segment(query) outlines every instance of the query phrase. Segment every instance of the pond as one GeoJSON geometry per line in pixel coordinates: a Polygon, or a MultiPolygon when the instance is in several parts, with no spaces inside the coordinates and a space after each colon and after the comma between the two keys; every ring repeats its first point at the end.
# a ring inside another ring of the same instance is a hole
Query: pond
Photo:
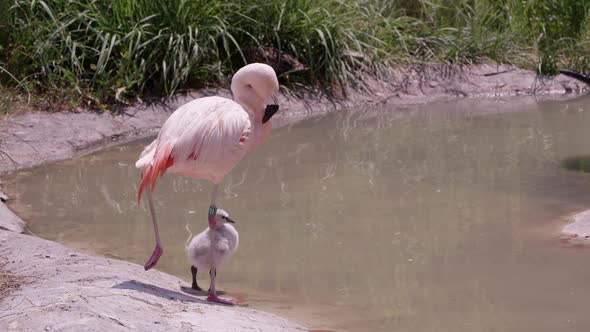
{"type": "MultiPolygon", "coordinates": [[[[590,326],[587,304],[590,297],[590,252],[560,241],[559,232],[567,216],[590,206],[590,174],[563,169],[563,159],[590,153],[590,97],[568,101],[536,101],[530,98],[472,100],[407,107],[372,106],[322,115],[274,130],[269,140],[246,158],[224,181],[217,203],[236,219],[241,242],[236,255],[218,270],[218,288],[241,296],[250,307],[270,311],[317,329],[342,331],[586,331],[590,326]]],[[[144,264],[154,247],[152,226],[145,202],[138,206],[136,198],[140,174],[133,164],[147,141],[143,141],[19,173],[10,180],[19,196],[15,208],[30,221],[31,233],[92,253],[144,264]]],[[[166,174],[154,194],[165,252],[156,268],[183,278],[189,286],[190,272],[184,249],[190,231],[194,234],[205,228],[211,184],[166,174]]],[[[208,273],[200,271],[200,286],[208,287],[208,273]]]]}

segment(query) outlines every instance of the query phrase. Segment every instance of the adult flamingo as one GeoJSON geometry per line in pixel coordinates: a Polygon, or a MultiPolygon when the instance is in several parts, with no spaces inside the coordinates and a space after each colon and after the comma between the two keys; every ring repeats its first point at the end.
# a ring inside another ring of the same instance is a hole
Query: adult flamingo
{"type": "MultiPolygon", "coordinates": [[[[163,252],[154,207],[152,195],[156,182],[166,171],[198,179],[205,179],[213,182],[213,187],[208,217],[209,226],[213,231],[216,226],[216,199],[218,187],[222,180],[245,155],[264,140],[269,133],[272,126],[270,119],[279,110],[276,102],[279,86],[275,72],[269,65],[254,63],[245,66],[236,72],[232,79],[231,90],[235,101],[217,96],[199,98],[180,107],[169,117],[160,130],[156,139],[143,150],[136,164],[137,168],[144,169],[138,193],[138,202],[140,202],[144,188],[148,199],[148,204],[153,224],[156,242],[156,247],[144,267],[146,271],[155,266],[163,252]]],[[[213,287],[209,293],[208,300],[228,304],[232,302],[218,298],[213,287]]]]}

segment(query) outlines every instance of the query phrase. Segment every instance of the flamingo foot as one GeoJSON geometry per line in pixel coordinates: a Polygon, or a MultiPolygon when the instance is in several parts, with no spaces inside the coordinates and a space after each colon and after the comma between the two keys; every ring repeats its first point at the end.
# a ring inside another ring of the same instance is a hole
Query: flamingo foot
{"type": "Polygon", "coordinates": [[[144,266],[145,271],[146,271],[154,267],[163,253],[163,249],[160,245],[156,245],[152,255],[149,259],[144,266]]]}
{"type": "Polygon", "coordinates": [[[233,305],[237,304],[230,300],[224,299],[223,299],[219,297],[215,294],[210,293],[207,298],[207,301],[212,302],[218,303],[226,305],[233,305]]]}

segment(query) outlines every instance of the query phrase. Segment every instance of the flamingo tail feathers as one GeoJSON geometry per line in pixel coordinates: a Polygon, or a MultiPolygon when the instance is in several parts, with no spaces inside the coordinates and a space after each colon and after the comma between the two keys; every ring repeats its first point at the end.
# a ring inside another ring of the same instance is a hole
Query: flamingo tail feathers
{"type": "Polygon", "coordinates": [[[155,189],[157,179],[163,175],[168,168],[174,164],[174,160],[171,154],[173,149],[173,144],[166,144],[161,151],[157,151],[153,159],[144,170],[138,192],[138,203],[140,203],[141,199],[145,186],[149,184],[150,188],[149,190],[154,191],[155,189]]]}

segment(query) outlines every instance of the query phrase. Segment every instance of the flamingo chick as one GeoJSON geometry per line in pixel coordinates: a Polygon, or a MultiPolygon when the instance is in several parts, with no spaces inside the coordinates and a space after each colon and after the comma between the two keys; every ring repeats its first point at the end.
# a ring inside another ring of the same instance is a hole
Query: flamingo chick
{"type": "MultiPolygon", "coordinates": [[[[205,230],[193,237],[186,249],[189,260],[191,262],[192,284],[192,288],[196,290],[201,290],[197,283],[196,276],[198,269],[205,269],[209,270],[211,281],[209,292],[209,297],[213,298],[217,297],[215,288],[216,268],[227,258],[234,254],[238,247],[239,243],[239,235],[236,229],[230,223],[236,223],[230,217],[228,213],[221,209],[217,209],[216,216],[216,225],[215,229],[207,228],[205,230]]],[[[229,300],[227,304],[232,304],[229,300]]]]}
{"type": "Polygon", "coordinates": [[[232,77],[231,88],[234,100],[215,96],[196,99],[178,108],[166,121],[160,130],[156,139],[143,150],[136,164],[137,168],[143,169],[141,181],[138,192],[138,201],[141,201],[142,194],[145,190],[155,235],[156,245],[152,255],[143,267],[148,270],[155,266],[163,253],[163,249],[158,228],[152,195],[157,179],[167,171],[192,178],[210,180],[213,184],[213,188],[208,216],[209,226],[213,231],[216,226],[216,199],[218,186],[224,178],[242,158],[267,137],[272,127],[271,118],[278,110],[276,99],[279,89],[278,79],[272,67],[258,62],[244,66],[232,77]]]}

